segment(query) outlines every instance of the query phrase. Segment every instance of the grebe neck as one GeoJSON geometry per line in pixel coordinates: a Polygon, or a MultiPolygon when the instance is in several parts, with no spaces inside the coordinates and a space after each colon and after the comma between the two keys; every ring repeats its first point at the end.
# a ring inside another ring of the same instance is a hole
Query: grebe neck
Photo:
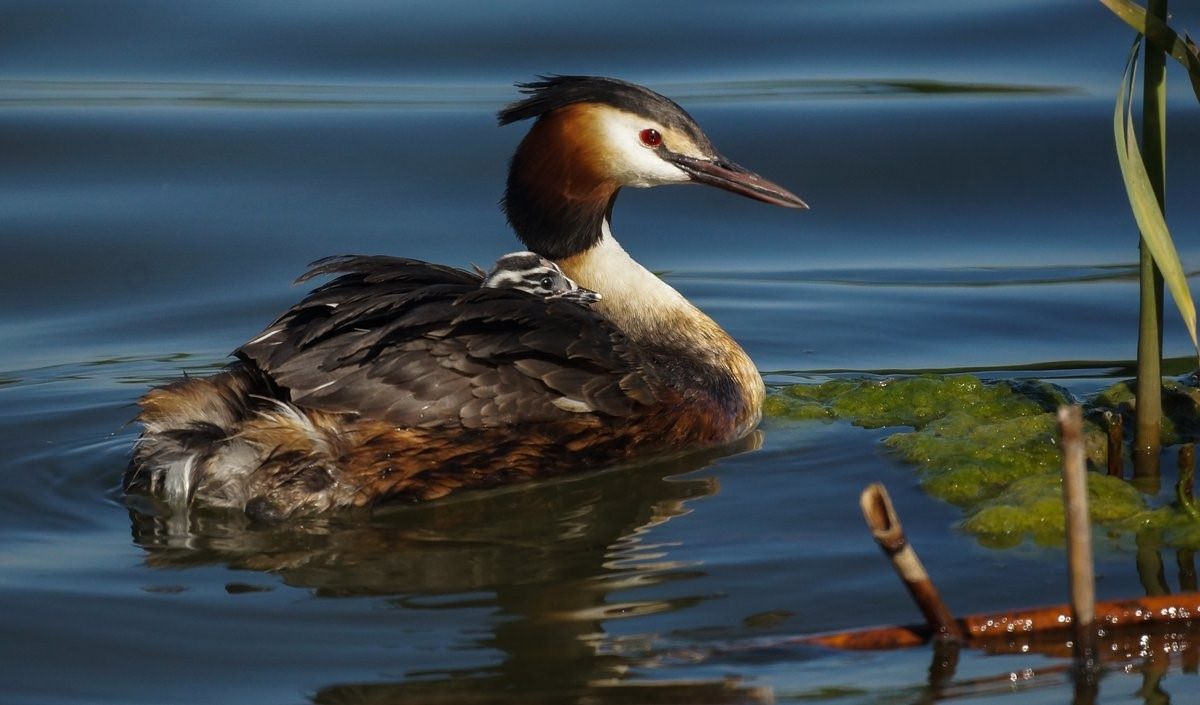
{"type": "Polygon", "coordinates": [[[581,286],[601,293],[603,297],[594,307],[622,330],[632,341],[669,359],[672,365],[687,360],[708,371],[697,373],[729,379],[745,407],[735,412],[748,431],[758,420],[765,391],[762,379],[749,356],[722,328],[668,284],[630,257],[613,236],[606,217],[601,223],[601,232],[595,246],[557,261],[562,270],[581,286]]]}

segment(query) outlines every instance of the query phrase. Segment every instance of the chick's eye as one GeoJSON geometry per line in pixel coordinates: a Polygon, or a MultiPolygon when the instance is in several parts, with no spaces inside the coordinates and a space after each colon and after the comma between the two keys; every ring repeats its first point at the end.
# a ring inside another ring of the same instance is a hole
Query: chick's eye
{"type": "Polygon", "coordinates": [[[540,284],[541,288],[550,289],[553,284],[553,280],[548,276],[541,278],[540,284]]]}
{"type": "Polygon", "coordinates": [[[648,147],[659,147],[662,143],[662,135],[656,130],[652,128],[648,128],[642,130],[639,134],[639,138],[644,145],[648,147]]]}

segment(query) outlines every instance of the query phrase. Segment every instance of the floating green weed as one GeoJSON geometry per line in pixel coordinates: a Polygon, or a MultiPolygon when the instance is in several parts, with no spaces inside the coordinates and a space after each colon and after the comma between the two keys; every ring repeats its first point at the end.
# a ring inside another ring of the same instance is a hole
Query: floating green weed
{"type": "MultiPolygon", "coordinates": [[[[802,384],[774,390],[763,409],[769,417],[802,421],[845,421],[865,428],[912,427],[886,437],[881,443],[892,455],[914,466],[923,489],[932,496],[960,506],[967,515],[961,527],[987,546],[1008,547],[1030,538],[1042,544],[1060,544],[1064,526],[1057,424],[1053,409],[1072,401],[1063,389],[1041,382],[984,382],[972,375],[881,379],[835,380],[820,384],[802,384]]],[[[1200,546],[1200,525],[1175,507],[1151,508],[1146,498],[1124,481],[1095,473],[1088,476],[1095,524],[1119,534],[1156,526],[1173,545],[1200,546]]],[[[1200,437],[1200,391],[1177,382],[1168,382],[1164,403],[1169,438],[1175,441],[1200,437]]],[[[1107,434],[1095,423],[1084,424],[1088,459],[1095,467],[1105,466],[1107,434]]],[[[1129,382],[1122,382],[1102,392],[1091,408],[1121,408],[1133,401],[1129,382]]]]}
{"type": "Polygon", "coordinates": [[[922,485],[927,492],[945,501],[968,507],[994,496],[1016,481],[1032,475],[1058,473],[1059,455],[1056,443],[1056,420],[1053,414],[1040,412],[1035,416],[1025,416],[1003,420],[985,420],[957,413],[919,431],[895,434],[883,442],[905,460],[917,466],[922,485]]]}
{"type": "MultiPolygon", "coordinates": [[[[1026,477],[1015,481],[996,496],[974,508],[962,525],[965,530],[977,536],[981,543],[992,547],[1003,548],[1018,545],[1027,535],[1041,545],[1061,545],[1064,541],[1065,512],[1062,496],[1062,480],[1059,472],[1026,477]]],[[[1092,520],[1096,525],[1111,526],[1116,523],[1125,523],[1148,512],[1145,499],[1135,488],[1118,478],[1088,473],[1089,512],[1092,520]]]]}
{"type": "Polygon", "coordinates": [[[948,415],[951,410],[978,418],[1002,418],[1040,413],[1045,411],[1028,398],[1019,396],[1006,386],[986,385],[971,374],[947,377],[927,376],[896,379],[872,380],[835,380],[817,385],[794,385],[769,398],[766,410],[767,415],[799,419],[829,418],[846,419],[859,426],[873,428],[902,425],[920,427],[948,415]]]}

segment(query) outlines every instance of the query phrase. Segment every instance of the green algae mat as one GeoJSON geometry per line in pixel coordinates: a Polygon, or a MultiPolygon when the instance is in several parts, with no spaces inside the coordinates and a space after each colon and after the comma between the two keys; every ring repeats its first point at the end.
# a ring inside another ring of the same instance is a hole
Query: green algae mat
{"type": "MultiPolygon", "coordinates": [[[[819,384],[799,384],[773,389],[764,406],[764,414],[778,423],[846,422],[865,428],[898,428],[881,442],[887,452],[913,466],[923,489],[932,496],[963,508],[965,515],[960,527],[988,547],[1007,548],[1031,539],[1038,544],[1056,545],[1063,541],[1064,519],[1055,408],[1075,402],[1065,390],[1043,382],[983,381],[973,375],[927,376],[901,378],[834,380],[819,384]]],[[[1153,531],[1164,546],[1200,548],[1200,524],[1192,507],[1176,493],[1170,500],[1144,494],[1126,481],[1094,471],[1088,474],[1092,522],[1112,539],[1153,531]]],[[[1164,443],[1191,442],[1200,436],[1200,390],[1170,379],[1164,388],[1164,443]]],[[[1087,452],[1092,471],[1106,466],[1106,432],[1097,422],[1105,410],[1126,412],[1133,399],[1129,384],[1122,381],[1085,403],[1087,452]]]]}

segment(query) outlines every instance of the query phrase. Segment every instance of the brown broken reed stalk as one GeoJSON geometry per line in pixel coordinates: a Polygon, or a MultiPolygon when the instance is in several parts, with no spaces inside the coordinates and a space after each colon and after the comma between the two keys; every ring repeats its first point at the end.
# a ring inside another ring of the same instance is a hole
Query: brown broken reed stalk
{"type": "Polygon", "coordinates": [[[1094,570],[1088,502],[1088,489],[1085,445],[1083,440],[1082,409],[1078,406],[1065,406],[1058,409],[1062,461],[1063,497],[1066,514],[1066,528],[1069,581],[1077,660],[1081,667],[1088,667],[1095,662],[1095,597],[1094,570]]]}
{"type": "Polygon", "coordinates": [[[861,493],[860,504],[866,521],[876,541],[890,561],[922,613],[931,632],[936,639],[959,641],[963,635],[960,627],[945,605],[913,548],[909,543],[886,490],[881,483],[873,483],[861,493]]]}
{"type": "Polygon", "coordinates": [[[1123,419],[1121,414],[1116,411],[1108,410],[1104,412],[1107,435],[1107,474],[1114,477],[1123,478],[1124,472],[1123,445],[1123,419]]]}
{"type": "Polygon", "coordinates": [[[1088,487],[1085,444],[1083,437],[1083,414],[1081,406],[1060,406],[1057,415],[1060,433],[1063,485],[1063,499],[1065,507],[1068,566],[1076,665],[1081,673],[1093,673],[1097,667],[1096,654],[1095,602],[1094,569],[1088,501],[1088,487]]]}

